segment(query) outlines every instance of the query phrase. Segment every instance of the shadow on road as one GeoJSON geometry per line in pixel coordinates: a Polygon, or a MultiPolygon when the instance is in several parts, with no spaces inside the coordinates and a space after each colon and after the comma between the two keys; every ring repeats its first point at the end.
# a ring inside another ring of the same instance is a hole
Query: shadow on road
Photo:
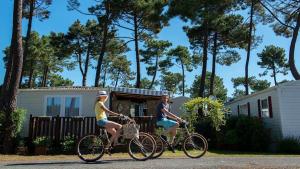
{"type": "Polygon", "coordinates": [[[119,162],[136,161],[132,159],[114,159],[112,160],[105,160],[93,162],[87,163],[88,162],[78,161],[66,161],[68,162],[63,161],[59,161],[43,162],[35,162],[21,163],[17,163],[7,164],[4,166],[33,166],[37,165],[41,166],[46,165],[66,165],[64,166],[77,164],[84,165],[106,164],[114,162],[119,162]]]}

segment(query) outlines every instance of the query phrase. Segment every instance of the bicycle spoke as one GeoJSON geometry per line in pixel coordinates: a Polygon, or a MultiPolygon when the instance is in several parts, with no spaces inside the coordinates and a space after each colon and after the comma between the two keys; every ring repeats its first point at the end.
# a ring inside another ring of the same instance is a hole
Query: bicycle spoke
{"type": "Polygon", "coordinates": [[[207,149],[207,144],[206,139],[202,136],[198,134],[194,134],[186,138],[186,140],[184,142],[184,151],[186,155],[192,158],[198,158],[204,155],[207,149]]]}

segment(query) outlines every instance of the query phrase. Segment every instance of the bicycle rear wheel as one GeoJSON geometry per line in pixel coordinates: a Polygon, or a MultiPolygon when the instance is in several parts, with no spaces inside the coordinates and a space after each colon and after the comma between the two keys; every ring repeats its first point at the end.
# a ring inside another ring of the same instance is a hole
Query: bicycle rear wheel
{"type": "Polygon", "coordinates": [[[96,161],[102,157],[104,153],[104,149],[105,147],[103,142],[101,138],[95,135],[87,135],[80,139],[77,145],[77,154],[80,159],[86,162],[92,162],[96,161]]]}
{"type": "Polygon", "coordinates": [[[193,158],[199,158],[203,156],[206,152],[208,148],[208,144],[206,139],[201,135],[196,133],[193,133],[184,140],[183,147],[184,152],[188,157],[193,158]]]}
{"type": "Polygon", "coordinates": [[[151,135],[146,133],[140,132],[139,134],[139,138],[133,138],[129,141],[128,148],[128,152],[131,157],[136,160],[143,161],[148,159],[152,157],[155,151],[156,147],[154,139],[151,135]]]}
{"type": "Polygon", "coordinates": [[[153,158],[157,158],[161,156],[165,150],[165,148],[163,140],[157,135],[155,134],[151,136],[154,138],[154,139],[156,143],[156,148],[154,153],[152,157],[153,158]]]}

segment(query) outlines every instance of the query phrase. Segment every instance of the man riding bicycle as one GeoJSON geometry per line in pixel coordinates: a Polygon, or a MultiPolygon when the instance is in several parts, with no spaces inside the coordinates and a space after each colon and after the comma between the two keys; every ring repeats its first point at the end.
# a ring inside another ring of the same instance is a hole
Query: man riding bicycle
{"type": "Polygon", "coordinates": [[[161,100],[157,107],[157,123],[156,121],[157,126],[162,126],[166,131],[166,132],[170,134],[170,138],[169,142],[172,146],[173,145],[176,134],[176,130],[179,126],[179,122],[183,122],[183,120],[177,116],[170,112],[168,103],[169,97],[167,93],[163,93],[161,100]]]}

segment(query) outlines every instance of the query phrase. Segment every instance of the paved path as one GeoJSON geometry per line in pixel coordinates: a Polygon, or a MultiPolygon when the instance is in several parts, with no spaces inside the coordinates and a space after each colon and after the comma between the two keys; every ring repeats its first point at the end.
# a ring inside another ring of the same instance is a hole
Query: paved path
{"type": "Polygon", "coordinates": [[[178,158],[165,158],[150,160],[142,162],[129,159],[107,160],[99,161],[95,163],[88,164],[80,161],[52,161],[42,162],[40,161],[35,163],[33,162],[14,162],[4,163],[0,164],[0,169],[22,169],[26,168],[35,169],[97,169],[101,168],[110,169],[138,169],[142,168],[157,169],[185,169],[208,168],[210,169],[215,168],[222,168],[226,169],[233,168],[247,168],[251,169],[264,168],[291,168],[300,169],[300,157],[205,157],[200,159],[178,158]]]}

